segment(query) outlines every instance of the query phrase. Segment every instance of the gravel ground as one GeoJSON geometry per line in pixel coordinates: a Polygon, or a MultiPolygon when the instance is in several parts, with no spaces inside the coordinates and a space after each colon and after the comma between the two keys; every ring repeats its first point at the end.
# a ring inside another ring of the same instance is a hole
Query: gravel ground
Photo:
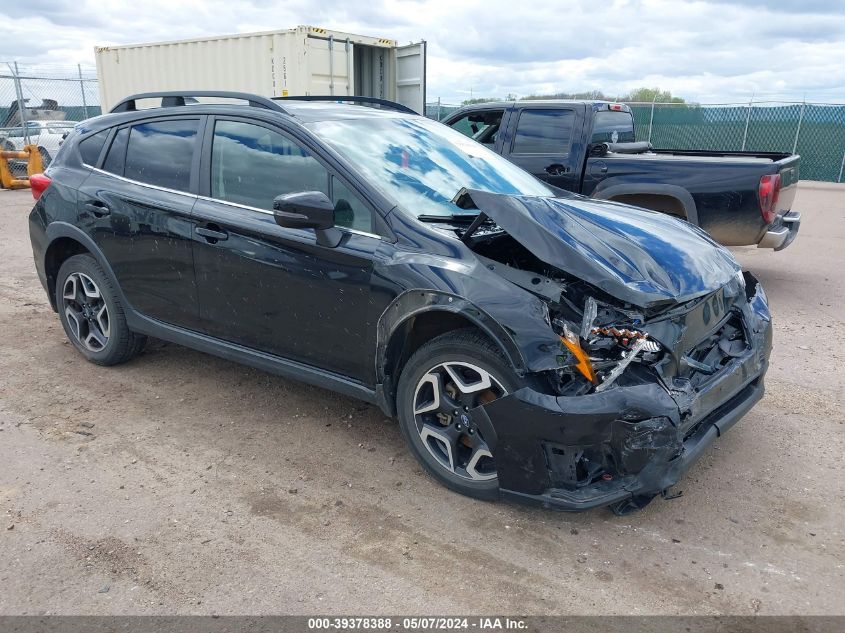
{"type": "Polygon", "coordinates": [[[775,347],[764,400],[706,454],[681,483],[682,499],[655,502],[638,514],[619,519],[605,509],[572,515],[501,503],[482,503],[451,493],[422,473],[403,445],[397,426],[372,406],[173,345],[152,341],[144,355],[117,369],[87,364],[69,345],[37,279],[32,263],[26,218],[32,202],[28,191],[0,192],[0,546],[0,614],[520,613],[525,614],[845,614],[843,362],[840,334],[845,326],[845,186],[802,185],[796,204],[806,218],[797,242],[781,253],[737,248],[738,257],[765,285],[775,317],[775,347]]]}

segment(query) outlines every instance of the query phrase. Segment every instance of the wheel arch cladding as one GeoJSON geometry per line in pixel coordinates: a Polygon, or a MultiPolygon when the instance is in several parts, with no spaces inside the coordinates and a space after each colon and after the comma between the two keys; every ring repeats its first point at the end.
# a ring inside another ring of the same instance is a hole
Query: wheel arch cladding
{"type": "Polygon", "coordinates": [[[376,376],[390,413],[395,415],[395,394],[401,369],[413,353],[426,342],[446,332],[467,328],[475,328],[491,340],[502,352],[508,363],[521,375],[526,369],[522,355],[511,337],[504,328],[486,313],[466,299],[446,293],[426,290],[409,290],[398,296],[379,317],[377,330],[376,376]]]}
{"type": "Polygon", "coordinates": [[[109,263],[96,244],[84,231],[68,223],[56,221],[49,224],[46,231],[47,239],[47,246],[44,257],[45,273],[49,289],[51,305],[55,311],[55,290],[56,276],[62,264],[67,258],[77,254],[89,254],[96,260],[108,277],[122,304],[125,311],[129,311],[130,306],[125,297],[114,273],[109,263]],[[82,249],[73,252],[72,249],[82,249]],[[63,248],[72,250],[62,251],[63,248]]]}
{"type": "Polygon", "coordinates": [[[75,255],[91,253],[81,242],[71,237],[63,236],[52,241],[49,245],[45,253],[44,260],[44,268],[48,285],[50,303],[54,310],[57,310],[55,295],[57,276],[62,265],[66,260],[75,255]]]}

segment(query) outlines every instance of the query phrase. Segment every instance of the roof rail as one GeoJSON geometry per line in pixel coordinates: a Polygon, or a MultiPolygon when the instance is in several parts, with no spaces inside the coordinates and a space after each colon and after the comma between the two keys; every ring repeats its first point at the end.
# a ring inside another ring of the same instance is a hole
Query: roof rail
{"type": "Polygon", "coordinates": [[[359,103],[367,105],[378,105],[396,111],[415,115],[419,114],[410,108],[402,104],[379,98],[360,96],[326,95],[308,95],[302,96],[273,97],[272,101],[282,101],[286,100],[301,101],[331,102],[340,103],[346,102],[359,103]]]}
{"type": "Polygon", "coordinates": [[[273,110],[287,114],[286,110],[280,105],[272,100],[258,95],[242,92],[203,90],[190,90],[186,91],[155,92],[135,94],[124,99],[114,106],[109,112],[114,113],[136,111],[136,100],[161,98],[160,107],[167,107],[182,106],[196,102],[195,97],[209,97],[239,99],[248,102],[249,107],[258,107],[273,110]]]}

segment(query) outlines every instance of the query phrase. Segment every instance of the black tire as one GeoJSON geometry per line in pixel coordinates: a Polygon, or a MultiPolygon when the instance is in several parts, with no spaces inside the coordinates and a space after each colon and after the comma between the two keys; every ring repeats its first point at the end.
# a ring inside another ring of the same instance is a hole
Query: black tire
{"type": "MultiPolygon", "coordinates": [[[[505,392],[512,393],[528,383],[517,375],[496,345],[476,329],[463,329],[446,333],[433,339],[418,349],[411,357],[402,370],[397,389],[397,411],[401,431],[412,453],[429,474],[445,486],[464,495],[485,500],[494,500],[499,498],[499,486],[497,477],[480,481],[468,478],[468,471],[460,476],[459,457],[448,451],[448,460],[453,466],[452,470],[435,456],[423,437],[421,426],[425,427],[420,416],[415,415],[415,409],[420,410],[418,399],[422,393],[424,378],[444,364],[455,363],[467,363],[486,371],[505,392]]],[[[441,420],[444,429],[452,429],[455,422],[460,419],[458,414],[448,426],[441,420]]],[[[454,444],[457,448],[456,452],[464,451],[474,455],[473,448],[462,449],[460,445],[454,444]]],[[[491,470],[495,473],[495,466],[490,457],[487,477],[491,470]]],[[[460,442],[473,440],[462,434],[460,442]]],[[[494,394],[492,390],[488,390],[487,398],[494,394]]],[[[463,428],[474,428],[470,417],[470,425],[463,428]]],[[[477,440],[484,440],[479,432],[477,440]]],[[[465,456],[464,460],[471,460],[471,456],[465,456]]],[[[445,442],[440,442],[441,446],[445,447],[445,442]]]]}
{"type": "Polygon", "coordinates": [[[147,337],[131,332],[126,323],[124,310],[112,283],[97,261],[91,255],[81,254],[68,258],[62,265],[57,276],[55,294],[60,320],[69,340],[86,359],[98,365],[109,366],[126,362],[139,354],[145,345],[147,337]],[[83,279],[91,281],[101,300],[94,300],[99,308],[105,307],[106,328],[85,318],[83,314],[92,314],[92,310],[87,303],[79,311],[80,303],[75,300],[66,299],[65,294],[70,294],[70,288],[80,284],[83,279]],[[99,332],[100,340],[90,339],[94,344],[90,347],[83,339],[84,335],[93,331],[99,332]],[[76,314],[77,318],[72,320],[71,314],[76,314]],[[95,348],[104,340],[100,348],[95,348]]]}

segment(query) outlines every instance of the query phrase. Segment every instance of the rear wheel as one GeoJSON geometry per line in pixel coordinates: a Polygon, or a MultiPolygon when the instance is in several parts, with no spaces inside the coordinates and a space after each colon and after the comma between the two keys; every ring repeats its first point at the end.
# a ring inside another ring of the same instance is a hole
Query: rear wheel
{"type": "Polygon", "coordinates": [[[472,416],[471,409],[493,401],[524,386],[524,381],[518,377],[493,343],[475,330],[460,330],[441,335],[421,347],[408,361],[402,372],[397,391],[397,408],[401,431],[413,454],[429,473],[446,486],[465,495],[485,499],[498,499],[498,478],[493,456],[481,430],[472,416]]]}
{"type": "Polygon", "coordinates": [[[123,307],[108,277],[92,256],[83,254],[70,257],[61,266],[57,277],[56,290],[56,303],[62,325],[69,340],[89,361],[102,365],[113,365],[125,362],[141,352],[147,337],[131,332],[126,323],[123,307]]]}

